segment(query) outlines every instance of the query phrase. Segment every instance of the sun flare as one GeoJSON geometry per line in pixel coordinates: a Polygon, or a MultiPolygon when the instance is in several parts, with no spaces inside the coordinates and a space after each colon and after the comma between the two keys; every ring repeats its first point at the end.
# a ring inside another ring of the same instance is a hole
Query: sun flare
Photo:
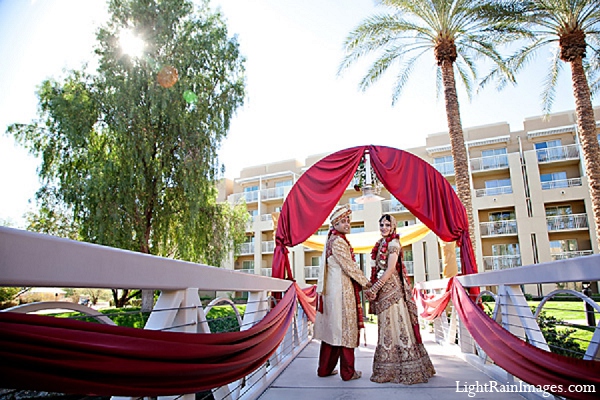
{"type": "Polygon", "coordinates": [[[145,44],[143,40],[137,36],[135,34],[131,29],[127,29],[120,32],[119,41],[122,50],[124,54],[128,54],[129,56],[138,58],[142,56],[145,46],[145,44]]]}

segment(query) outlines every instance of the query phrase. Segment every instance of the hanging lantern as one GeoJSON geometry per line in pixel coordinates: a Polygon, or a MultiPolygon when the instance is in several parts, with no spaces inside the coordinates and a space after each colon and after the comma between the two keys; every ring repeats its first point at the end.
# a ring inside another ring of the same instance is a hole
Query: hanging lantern
{"type": "Polygon", "coordinates": [[[173,86],[178,80],[178,73],[176,68],[166,65],[168,66],[163,66],[160,70],[157,75],[157,80],[160,85],[165,88],[169,88],[173,86]]]}

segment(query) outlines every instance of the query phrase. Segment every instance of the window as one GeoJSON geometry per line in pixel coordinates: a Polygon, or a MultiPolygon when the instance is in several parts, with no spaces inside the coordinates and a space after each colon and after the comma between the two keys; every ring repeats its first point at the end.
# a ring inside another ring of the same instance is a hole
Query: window
{"type": "Polygon", "coordinates": [[[317,232],[316,231],[316,235],[327,235],[329,231],[329,228],[319,228],[317,232]]]}
{"type": "Polygon", "coordinates": [[[572,213],[572,209],[570,205],[560,205],[558,206],[547,206],[546,209],[546,216],[556,216],[571,215],[572,213]]]}
{"type": "Polygon", "coordinates": [[[408,249],[410,250],[405,250],[403,251],[404,257],[404,261],[413,261],[413,253],[412,249],[408,249]]]}
{"type": "Polygon", "coordinates": [[[556,240],[550,241],[550,248],[551,254],[570,252],[574,251],[578,251],[578,245],[576,239],[565,239],[561,240],[556,240]]]}
{"type": "Polygon", "coordinates": [[[452,156],[445,156],[441,157],[437,157],[433,159],[434,162],[433,165],[441,174],[446,175],[450,175],[454,174],[454,169],[453,160],[452,156]]]}
{"type": "Polygon", "coordinates": [[[564,149],[561,140],[557,139],[551,141],[536,143],[535,148],[537,151],[538,161],[542,162],[548,161],[565,158],[564,149]]]}
{"type": "Polygon", "coordinates": [[[485,181],[486,195],[491,196],[491,195],[508,194],[513,192],[510,179],[500,179],[496,180],[485,181]]]}
{"type": "Polygon", "coordinates": [[[501,148],[497,149],[482,150],[482,169],[490,169],[508,166],[507,152],[507,148],[501,148]]]}
{"type": "Polygon", "coordinates": [[[542,190],[545,190],[557,188],[564,188],[568,187],[568,183],[567,176],[566,172],[557,172],[545,174],[540,175],[542,190]]]}
{"type": "Polygon", "coordinates": [[[320,257],[316,256],[312,256],[311,259],[311,266],[320,266],[320,257]]]}
{"type": "Polygon", "coordinates": [[[275,182],[275,187],[288,187],[293,185],[293,184],[292,180],[288,180],[284,181],[281,181],[275,182]]]}
{"type": "Polygon", "coordinates": [[[250,192],[259,190],[258,185],[256,185],[252,186],[244,187],[243,191],[246,192],[250,192]]]}
{"type": "Polygon", "coordinates": [[[246,243],[254,243],[255,241],[255,237],[253,236],[247,236],[246,235],[244,243],[245,242],[246,243]]]}
{"type": "Polygon", "coordinates": [[[243,261],[242,264],[242,269],[247,270],[254,270],[254,262],[253,260],[249,260],[247,261],[243,261]]]}
{"type": "Polygon", "coordinates": [[[488,217],[490,222],[499,221],[514,220],[516,219],[514,211],[499,211],[497,212],[492,212],[488,214],[488,217]]]}
{"type": "Polygon", "coordinates": [[[498,244],[492,245],[492,256],[519,256],[520,254],[519,247],[519,243],[510,243],[508,244],[498,244]]]}
{"type": "Polygon", "coordinates": [[[361,233],[365,231],[364,226],[365,225],[360,225],[362,226],[357,226],[351,227],[351,232],[349,233],[361,233]]]}

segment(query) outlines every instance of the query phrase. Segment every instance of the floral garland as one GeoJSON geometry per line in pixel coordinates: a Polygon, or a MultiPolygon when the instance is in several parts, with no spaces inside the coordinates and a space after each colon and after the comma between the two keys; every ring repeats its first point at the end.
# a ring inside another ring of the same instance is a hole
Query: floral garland
{"type": "MultiPolygon", "coordinates": [[[[395,233],[379,240],[378,240],[371,251],[371,259],[376,262],[371,271],[371,283],[374,283],[378,280],[377,275],[379,264],[383,265],[387,262],[388,250],[388,246],[391,241],[395,239],[399,239],[399,234],[395,233]],[[376,259],[379,253],[379,260],[376,259]]],[[[401,263],[400,256],[397,263],[397,269],[401,263]]]]}

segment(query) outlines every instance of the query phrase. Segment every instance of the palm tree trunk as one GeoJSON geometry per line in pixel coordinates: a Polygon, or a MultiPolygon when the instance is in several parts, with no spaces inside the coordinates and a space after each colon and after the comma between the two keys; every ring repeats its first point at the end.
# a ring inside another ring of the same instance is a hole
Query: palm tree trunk
{"type": "Polygon", "coordinates": [[[600,248],[600,148],[596,132],[596,125],[589,87],[583,67],[581,58],[577,58],[571,62],[572,81],[575,100],[578,132],[581,144],[583,154],[585,170],[588,181],[594,217],[597,243],[600,248]]]}
{"type": "Polygon", "coordinates": [[[474,222],[471,195],[470,174],[469,169],[467,152],[463,133],[458,100],[452,62],[448,61],[443,61],[440,66],[441,67],[444,90],[445,105],[450,141],[455,173],[455,178],[458,196],[466,210],[469,226],[469,232],[474,252],[476,245],[474,231],[474,222]]]}

